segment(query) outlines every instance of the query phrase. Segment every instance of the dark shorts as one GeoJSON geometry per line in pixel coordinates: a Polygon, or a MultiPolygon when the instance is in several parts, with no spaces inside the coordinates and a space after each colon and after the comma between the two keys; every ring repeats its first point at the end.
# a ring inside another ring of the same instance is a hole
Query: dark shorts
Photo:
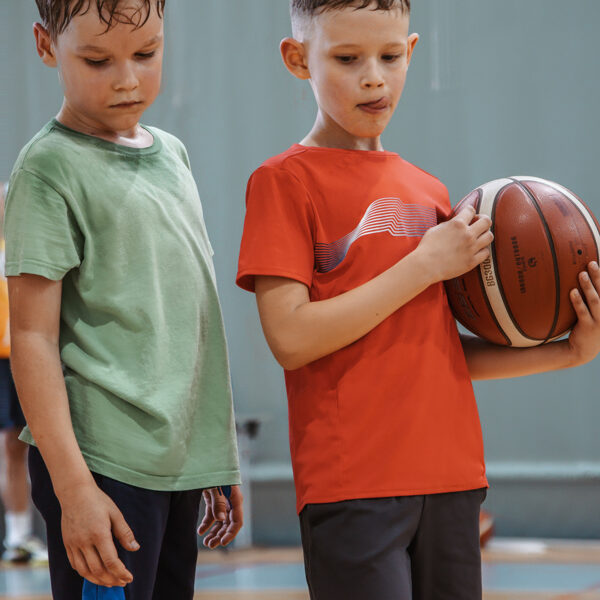
{"type": "Polygon", "coordinates": [[[482,594],[479,519],[480,506],[486,495],[486,488],[471,491],[430,495],[356,500],[333,503],[307,505],[300,514],[300,521],[306,574],[311,600],[462,600],[481,600],[482,594]]]}
{"type": "Polygon", "coordinates": [[[11,371],[9,359],[2,358],[0,361],[0,430],[24,427],[26,423],[18,398],[11,371]]]}
{"type": "MultiPolygon", "coordinates": [[[[198,550],[196,529],[202,490],[175,492],[152,491],[128,485],[94,473],[97,484],[119,507],[141,547],[137,552],[126,552],[116,543],[120,558],[134,577],[134,581],[125,587],[125,599],[130,600],[193,600],[195,575],[198,550]]],[[[29,468],[31,480],[33,501],[46,522],[51,583],[54,600],[82,600],[83,580],[71,567],[62,541],[60,505],[54,493],[49,475],[39,451],[32,446],[29,453],[29,468]]]]}

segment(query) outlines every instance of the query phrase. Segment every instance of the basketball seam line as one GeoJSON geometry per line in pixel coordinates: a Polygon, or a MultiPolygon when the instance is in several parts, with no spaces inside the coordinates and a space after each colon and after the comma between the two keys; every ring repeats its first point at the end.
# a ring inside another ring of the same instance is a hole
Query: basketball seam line
{"type": "MultiPolygon", "coordinates": [[[[525,331],[521,328],[512,311],[503,287],[502,280],[498,265],[495,240],[492,245],[492,259],[494,264],[494,268],[497,274],[497,279],[498,289],[507,314],[517,331],[525,338],[533,341],[538,339],[525,333],[525,331]]],[[[497,207],[497,199],[502,192],[510,186],[515,181],[511,179],[511,183],[508,183],[503,187],[497,191],[493,204],[491,218],[495,228],[495,215],[497,207]]],[[[510,340],[510,345],[513,345],[512,340],[510,340]]]]}
{"type": "Polygon", "coordinates": [[[546,232],[552,255],[555,278],[555,288],[556,292],[555,299],[555,311],[552,325],[548,334],[545,338],[543,343],[546,343],[556,335],[555,329],[557,324],[560,313],[560,305],[561,301],[560,294],[560,274],[558,266],[558,259],[553,237],[547,222],[534,194],[520,180],[514,179],[512,180],[525,191],[532,201],[540,217],[543,226],[546,232]]]}

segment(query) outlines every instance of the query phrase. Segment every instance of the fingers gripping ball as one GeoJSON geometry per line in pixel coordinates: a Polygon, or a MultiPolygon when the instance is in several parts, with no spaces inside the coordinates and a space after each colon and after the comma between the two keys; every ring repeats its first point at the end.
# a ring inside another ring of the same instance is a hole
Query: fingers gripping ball
{"type": "Polygon", "coordinates": [[[473,206],[478,214],[485,214],[491,218],[494,237],[490,257],[474,270],[445,283],[451,308],[457,320],[472,332],[495,343],[519,347],[535,346],[560,337],[575,325],[576,315],[569,297],[570,290],[578,287],[578,274],[587,269],[587,264],[600,258],[600,226],[588,207],[573,193],[561,185],[540,178],[521,176],[490,181],[471,192],[455,207],[455,212],[468,205],[473,206]]]}

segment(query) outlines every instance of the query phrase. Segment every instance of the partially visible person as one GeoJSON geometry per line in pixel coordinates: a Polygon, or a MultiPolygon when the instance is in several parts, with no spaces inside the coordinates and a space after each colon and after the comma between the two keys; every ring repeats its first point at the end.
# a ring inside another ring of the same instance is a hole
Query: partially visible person
{"type": "MultiPolygon", "coordinates": [[[[0,236],[0,429],[2,433],[2,449],[4,453],[1,494],[5,512],[5,531],[3,560],[15,563],[47,563],[48,558],[46,546],[33,535],[33,517],[30,501],[30,493],[27,472],[27,453],[28,445],[18,439],[26,421],[21,410],[11,372],[9,363],[10,345],[8,314],[8,295],[7,284],[4,272],[4,239],[0,236]]],[[[3,229],[4,201],[7,189],[7,183],[0,183],[0,230],[3,229]]]]}

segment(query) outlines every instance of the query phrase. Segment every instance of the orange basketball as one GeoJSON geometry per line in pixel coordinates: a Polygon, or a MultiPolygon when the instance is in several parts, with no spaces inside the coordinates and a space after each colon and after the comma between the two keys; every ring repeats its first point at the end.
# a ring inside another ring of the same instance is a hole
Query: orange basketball
{"type": "Polygon", "coordinates": [[[570,330],[577,320],[569,296],[570,290],[578,286],[578,274],[587,268],[588,262],[600,259],[600,225],[584,202],[564,186],[540,178],[521,176],[490,181],[471,192],[456,205],[455,212],[468,205],[474,206],[477,213],[491,217],[494,236],[490,257],[475,269],[445,284],[451,308],[458,321],[475,334],[498,344],[522,347],[538,345],[560,337],[570,330]]]}

